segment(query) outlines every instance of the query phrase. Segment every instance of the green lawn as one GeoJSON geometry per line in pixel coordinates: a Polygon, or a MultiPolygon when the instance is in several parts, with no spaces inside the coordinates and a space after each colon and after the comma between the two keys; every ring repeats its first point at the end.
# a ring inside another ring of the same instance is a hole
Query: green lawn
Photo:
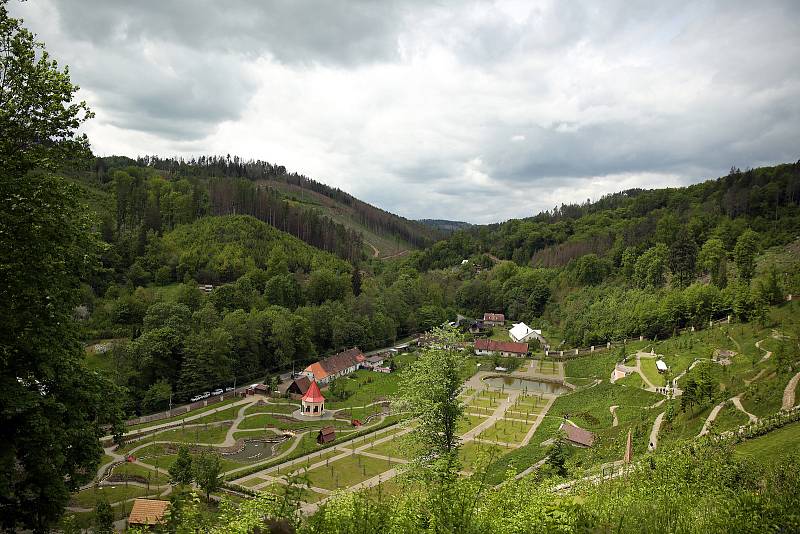
{"type": "Polygon", "coordinates": [[[407,435],[405,435],[373,446],[365,450],[365,452],[371,453],[403,459],[410,459],[417,454],[418,448],[415,442],[407,435]]]}
{"type": "Polygon", "coordinates": [[[639,373],[632,373],[627,376],[621,379],[614,382],[619,385],[625,385],[630,387],[641,388],[645,387],[644,382],[642,378],[639,373]]]}
{"type": "Polygon", "coordinates": [[[728,403],[718,414],[713,423],[713,430],[717,432],[722,432],[732,430],[749,423],[749,418],[735,407],[732,403],[728,403]]]}
{"type": "Polygon", "coordinates": [[[546,375],[553,375],[558,374],[559,367],[557,363],[551,360],[536,360],[537,370],[540,373],[546,375]]]}
{"type": "Polygon", "coordinates": [[[464,469],[473,470],[480,466],[488,464],[514,449],[507,447],[493,444],[489,444],[472,441],[465,443],[461,445],[459,452],[459,457],[463,465],[464,469]]]}
{"type": "Polygon", "coordinates": [[[335,490],[339,488],[346,488],[373,477],[391,468],[396,464],[387,461],[354,454],[333,462],[328,466],[324,466],[311,470],[306,474],[312,487],[319,487],[330,490],[335,490]]]}
{"type": "Polygon", "coordinates": [[[161,432],[155,435],[155,439],[159,441],[167,441],[189,443],[204,443],[215,444],[223,442],[231,425],[223,423],[219,424],[187,428],[177,428],[161,432]]]}
{"type": "Polygon", "coordinates": [[[273,413],[290,414],[300,408],[300,404],[280,403],[271,403],[264,405],[253,405],[247,408],[245,412],[246,415],[258,413],[273,413]]]}
{"type": "Polygon", "coordinates": [[[487,419],[481,416],[470,415],[466,415],[466,419],[459,421],[456,431],[458,435],[462,435],[468,431],[474,428],[487,419]]]}
{"type": "Polygon", "coordinates": [[[214,410],[215,410],[242,399],[236,398],[231,398],[212,405],[185,413],[180,415],[154,421],[147,423],[143,423],[126,427],[126,432],[158,425],[171,422],[181,421],[188,417],[194,416],[214,410]]]}
{"type": "Polygon", "coordinates": [[[735,455],[742,457],[748,457],[759,460],[775,460],[784,456],[800,452],[800,422],[796,422],[791,424],[770,432],[762,436],[747,440],[735,446],[735,455]]]}
{"type": "Polygon", "coordinates": [[[84,508],[93,508],[98,499],[105,498],[111,503],[157,493],[155,489],[148,492],[147,488],[131,485],[127,486],[123,483],[112,486],[102,486],[95,488],[89,488],[76,493],[72,495],[71,500],[72,505],[84,508]]]}
{"type": "Polygon", "coordinates": [[[342,429],[352,429],[352,425],[348,422],[335,419],[331,420],[307,421],[303,421],[287,418],[280,418],[266,414],[259,414],[246,417],[240,424],[238,428],[242,430],[255,429],[270,427],[286,430],[309,429],[318,429],[327,426],[331,426],[342,429]]]}
{"type": "Polygon", "coordinates": [[[532,426],[521,421],[514,421],[506,419],[499,419],[495,424],[482,432],[478,437],[483,439],[513,444],[517,444],[522,441],[532,426]]]}
{"type": "Polygon", "coordinates": [[[570,377],[608,379],[612,372],[616,363],[619,359],[618,351],[612,350],[610,351],[605,351],[569,360],[565,362],[565,376],[570,377]]]}
{"type": "Polygon", "coordinates": [[[662,387],[666,385],[666,381],[663,374],[659,373],[656,366],[656,358],[640,358],[640,369],[647,379],[656,387],[662,387]]]}
{"type": "MultiPolygon", "coordinates": [[[[112,472],[119,475],[129,475],[140,476],[146,479],[149,479],[151,484],[158,485],[169,483],[169,477],[154,470],[135,464],[126,462],[115,467],[112,472]]],[[[166,467],[165,463],[162,467],[166,467]]]]}
{"type": "Polygon", "coordinates": [[[281,476],[296,472],[312,465],[336,456],[343,454],[343,451],[333,448],[324,451],[322,454],[314,455],[302,462],[295,462],[269,474],[272,476],[281,476]]]}
{"type": "MultiPolygon", "coordinates": [[[[345,399],[337,402],[332,396],[326,404],[326,408],[332,410],[349,407],[363,406],[381,400],[386,400],[397,393],[399,380],[402,371],[391,373],[381,373],[365,370],[359,370],[349,375],[336,379],[337,385],[350,395],[345,399]]],[[[322,393],[328,398],[328,391],[322,393]]]]}

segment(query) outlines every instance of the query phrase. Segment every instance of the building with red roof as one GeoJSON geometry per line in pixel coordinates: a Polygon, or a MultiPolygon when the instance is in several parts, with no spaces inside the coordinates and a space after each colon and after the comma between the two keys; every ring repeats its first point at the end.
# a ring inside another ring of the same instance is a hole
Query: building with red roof
{"type": "Polygon", "coordinates": [[[319,417],[324,413],[324,407],[325,399],[320,390],[316,381],[312,381],[306,392],[301,399],[302,413],[304,416],[319,417]]]}
{"type": "Polygon", "coordinates": [[[309,379],[323,385],[338,377],[351,373],[358,369],[365,360],[364,354],[356,347],[350,349],[336,354],[308,366],[303,372],[309,379]]]}
{"type": "Polygon", "coordinates": [[[483,324],[486,326],[504,326],[505,322],[505,318],[504,314],[500,313],[484,313],[483,324]]]}
{"type": "Polygon", "coordinates": [[[499,341],[491,339],[482,338],[476,340],[474,346],[475,354],[480,355],[488,355],[499,354],[503,356],[509,356],[524,357],[528,352],[528,343],[522,343],[499,341]]]}

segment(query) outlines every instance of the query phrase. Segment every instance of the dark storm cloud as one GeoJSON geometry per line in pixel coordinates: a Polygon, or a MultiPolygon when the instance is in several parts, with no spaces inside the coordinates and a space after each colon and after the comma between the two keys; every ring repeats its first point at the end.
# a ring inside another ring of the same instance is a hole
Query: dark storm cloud
{"type": "Polygon", "coordinates": [[[98,115],[92,140],[99,152],[190,154],[200,152],[234,153],[278,162],[406,216],[487,222],[528,215],[564,202],[581,201],[624,188],[678,185],[722,175],[732,165],[746,167],[800,159],[800,39],[795,22],[800,16],[800,2],[700,1],[696,2],[517,0],[477,1],[333,1],[277,0],[268,2],[154,1],[138,2],[53,0],[13,4],[61,62],[67,63],[98,115]]]}

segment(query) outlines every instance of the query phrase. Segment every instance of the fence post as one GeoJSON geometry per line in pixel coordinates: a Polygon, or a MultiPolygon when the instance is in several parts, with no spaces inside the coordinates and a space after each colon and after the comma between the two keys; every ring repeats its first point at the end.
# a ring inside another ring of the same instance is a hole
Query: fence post
{"type": "Polygon", "coordinates": [[[577,347],[575,350],[575,355],[579,355],[579,350],[577,347]]]}

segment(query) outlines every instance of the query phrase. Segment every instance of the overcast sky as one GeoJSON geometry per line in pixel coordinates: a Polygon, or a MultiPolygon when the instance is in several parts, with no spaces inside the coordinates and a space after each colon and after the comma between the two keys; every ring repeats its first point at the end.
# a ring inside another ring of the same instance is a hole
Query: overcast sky
{"type": "Polygon", "coordinates": [[[485,2],[281,0],[264,2],[224,1],[31,0],[23,4],[10,3],[12,13],[23,18],[61,64],[66,64],[97,117],[85,127],[96,154],[184,156],[227,153],[279,163],[405,217],[453,219],[484,223],[531,215],[564,202],[577,202],[626,188],[682,185],[725,174],[732,164],[743,168],[800,159],[800,2],[670,2],[603,1],[485,2]]]}

